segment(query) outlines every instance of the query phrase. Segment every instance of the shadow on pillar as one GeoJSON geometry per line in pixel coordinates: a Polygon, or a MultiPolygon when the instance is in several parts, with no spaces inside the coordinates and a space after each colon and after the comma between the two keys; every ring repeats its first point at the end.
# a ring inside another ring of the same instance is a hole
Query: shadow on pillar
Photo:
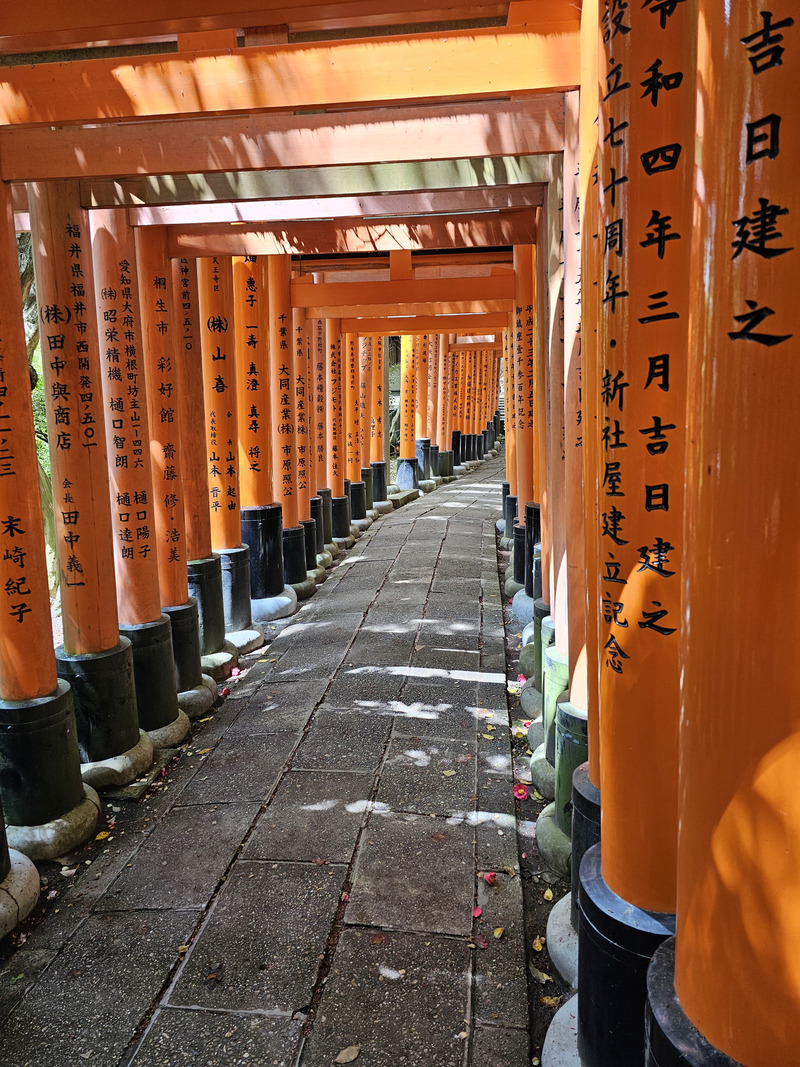
{"type": "Polygon", "coordinates": [[[430,451],[431,443],[429,438],[421,438],[415,440],[415,453],[417,461],[419,481],[425,481],[430,480],[431,475],[430,466],[430,451]]]}
{"type": "Polygon", "coordinates": [[[370,464],[373,474],[373,503],[378,502],[383,502],[387,500],[387,465],[385,461],[374,461],[370,464]]]}
{"type": "Polygon", "coordinates": [[[220,557],[215,554],[210,557],[189,562],[187,567],[189,591],[198,604],[198,625],[201,655],[206,656],[219,652],[222,648],[225,640],[225,618],[223,602],[222,571],[220,557]]]}
{"type": "MultiPolygon", "coordinates": [[[[453,456],[453,462],[454,468],[463,467],[462,442],[462,436],[461,432],[457,430],[452,431],[451,441],[453,456]]],[[[464,473],[462,471],[458,473],[464,473]]]]}
{"type": "Polygon", "coordinates": [[[120,628],[120,634],[131,642],[136,701],[140,728],[148,733],[157,747],[168,747],[178,743],[186,737],[190,728],[189,721],[179,708],[175,675],[175,668],[170,617],[163,613],[156,621],[120,628]]]}
{"type": "MultiPolygon", "coordinates": [[[[59,679],[56,690],[47,696],[26,701],[0,701],[0,787],[10,845],[34,860],[48,860],[70,852],[93,836],[100,809],[100,802],[95,790],[82,782],[77,732],[71,688],[66,681],[59,679]]],[[[130,734],[136,744],[140,735],[138,729],[130,734]]],[[[5,875],[0,870],[0,883],[5,875]]]]}

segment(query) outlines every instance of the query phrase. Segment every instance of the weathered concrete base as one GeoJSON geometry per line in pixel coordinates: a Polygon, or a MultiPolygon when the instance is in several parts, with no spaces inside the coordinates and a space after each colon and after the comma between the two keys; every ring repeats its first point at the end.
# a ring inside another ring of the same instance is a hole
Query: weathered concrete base
{"type": "Polygon", "coordinates": [[[505,518],[501,518],[496,521],[495,526],[497,532],[503,535],[505,531],[505,518]]]}
{"type": "Polygon", "coordinates": [[[373,523],[373,520],[368,517],[360,519],[351,519],[351,532],[353,527],[358,531],[359,535],[369,529],[373,523]]]}
{"type": "Polygon", "coordinates": [[[578,1051],[578,1023],[577,1019],[578,1003],[577,996],[573,996],[559,1010],[554,1017],[548,1029],[543,1046],[541,1059],[542,1067],[584,1067],[578,1051]]]}
{"type": "Polygon", "coordinates": [[[513,536],[510,538],[503,536],[500,541],[500,547],[504,549],[508,550],[513,548],[513,536]]]}
{"type": "Polygon", "coordinates": [[[540,854],[550,868],[555,872],[567,878],[571,871],[571,840],[558,827],[555,820],[555,804],[551,803],[542,810],[536,822],[536,840],[540,854]]]}
{"type": "Polygon", "coordinates": [[[394,506],[389,499],[382,501],[376,501],[374,504],[374,510],[380,515],[385,515],[390,513],[394,510],[394,506]]]}
{"type": "Polygon", "coordinates": [[[341,555],[341,549],[337,543],[333,541],[325,543],[324,548],[327,553],[331,556],[334,561],[341,555]]]}
{"type": "Polygon", "coordinates": [[[539,705],[537,717],[531,719],[530,725],[527,731],[527,740],[529,748],[533,752],[544,742],[544,728],[542,718],[541,704],[539,705]]]}
{"type": "Polygon", "coordinates": [[[350,529],[350,536],[356,541],[360,539],[362,535],[363,531],[355,523],[351,522],[350,529]]]}
{"type": "Polygon", "coordinates": [[[440,486],[444,480],[442,476],[437,475],[432,478],[434,482],[436,487],[440,486]]]}
{"type": "Polygon", "coordinates": [[[225,641],[222,648],[215,652],[209,653],[201,657],[201,668],[204,674],[208,675],[218,681],[223,680],[229,676],[237,661],[235,650],[225,641]]]}
{"type": "Polygon", "coordinates": [[[524,584],[515,581],[513,576],[506,580],[504,588],[505,596],[513,600],[517,593],[524,590],[524,584]]]}
{"type": "Polygon", "coordinates": [[[334,542],[339,549],[340,555],[353,547],[355,543],[355,538],[349,536],[345,538],[334,538],[334,542]]]}
{"type": "Polygon", "coordinates": [[[245,655],[263,646],[265,642],[263,630],[254,624],[244,630],[226,633],[226,646],[231,646],[237,656],[245,655]]]}
{"type": "Polygon", "coordinates": [[[390,502],[392,503],[393,509],[397,509],[419,498],[421,494],[418,489],[399,490],[399,491],[390,495],[390,502]]]}
{"type": "Polygon", "coordinates": [[[571,923],[571,910],[572,894],[568,893],[555,904],[548,917],[546,942],[548,954],[556,970],[564,982],[573,990],[577,990],[578,980],[578,934],[571,923]]]}
{"type": "Polygon", "coordinates": [[[513,598],[511,610],[511,619],[518,624],[527,624],[532,621],[533,615],[533,598],[526,593],[524,587],[515,593],[513,598]]]}
{"type": "Polygon", "coordinates": [[[201,718],[211,710],[215,703],[216,683],[207,675],[203,677],[208,679],[214,687],[214,695],[206,684],[202,683],[192,689],[184,691],[178,693],[178,703],[181,710],[191,721],[201,718]]]}
{"type": "MultiPolygon", "coordinates": [[[[256,625],[259,621],[267,622],[289,617],[298,611],[297,596],[292,588],[285,585],[283,591],[276,596],[251,601],[252,617],[256,625]]],[[[340,554],[337,548],[337,555],[340,554]]]]}
{"type": "Polygon", "coordinates": [[[535,666],[538,656],[533,641],[523,645],[520,654],[519,660],[520,672],[525,675],[527,679],[532,679],[534,674],[535,666]]]}
{"type": "Polygon", "coordinates": [[[154,744],[148,734],[140,730],[140,736],[137,744],[122,754],[105,760],[82,764],[81,771],[83,781],[95,789],[114,788],[126,785],[145,772],[152,765],[154,744]]]}
{"type": "Polygon", "coordinates": [[[523,628],[522,635],[522,643],[523,647],[529,644],[534,640],[535,634],[535,629],[532,621],[523,628]]]}
{"type": "MultiPolygon", "coordinates": [[[[520,692],[520,704],[525,718],[532,720],[542,716],[543,706],[541,692],[537,689],[532,678],[529,677],[523,686],[520,692]]],[[[531,746],[533,749],[537,746],[531,746]]]]}
{"type": "Polygon", "coordinates": [[[190,721],[186,714],[179,708],[178,715],[174,721],[158,729],[148,731],[148,735],[151,739],[155,748],[165,748],[174,747],[182,742],[189,736],[191,729],[190,721]]]}
{"type": "Polygon", "coordinates": [[[387,486],[387,499],[392,495],[394,495],[401,491],[396,483],[393,483],[387,486]]]}
{"type": "Polygon", "coordinates": [[[375,507],[367,509],[367,517],[373,522],[378,518],[380,514],[377,509],[375,507]]]}
{"type": "Polygon", "coordinates": [[[313,595],[316,590],[316,583],[313,577],[307,577],[305,581],[291,584],[291,588],[296,595],[298,601],[303,601],[308,599],[313,595]]]}
{"type": "Polygon", "coordinates": [[[552,800],[555,796],[555,767],[547,761],[545,753],[545,745],[543,741],[534,751],[530,761],[531,778],[534,785],[539,792],[545,799],[552,800]]]}
{"type": "Polygon", "coordinates": [[[453,467],[453,474],[456,476],[461,476],[465,474],[467,469],[465,465],[460,464],[453,467]]]}
{"type": "Polygon", "coordinates": [[[17,850],[9,849],[11,868],[7,876],[0,884],[0,939],[17,927],[33,909],[38,901],[40,892],[40,881],[38,872],[31,860],[17,850]]]}
{"type": "Polygon", "coordinates": [[[428,494],[434,491],[436,487],[436,481],[432,479],[422,479],[419,483],[419,488],[422,493],[428,494]]]}
{"type": "Polygon", "coordinates": [[[31,861],[43,861],[67,854],[83,844],[93,836],[101,809],[101,802],[95,790],[84,783],[84,798],[73,808],[58,818],[44,824],[29,826],[7,825],[6,831],[9,847],[23,854],[31,861]]]}
{"type": "Polygon", "coordinates": [[[320,567],[326,570],[332,566],[333,560],[332,554],[325,549],[322,553],[318,553],[316,558],[318,567],[320,567]]]}

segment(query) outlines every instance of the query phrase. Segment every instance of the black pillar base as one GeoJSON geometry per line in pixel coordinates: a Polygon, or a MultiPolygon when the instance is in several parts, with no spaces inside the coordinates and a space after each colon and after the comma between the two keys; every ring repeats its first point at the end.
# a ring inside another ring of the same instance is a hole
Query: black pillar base
{"type": "Polygon", "coordinates": [[[513,536],[514,544],[513,549],[514,581],[520,585],[526,586],[526,557],[525,552],[526,530],[524,525],[518,523],[513,526],[513,536]]]}
{"type": "Polygon", "coordinates": [[[323,510],[323,534],[324,544],[331,544],[333,540],[332,497],[332,490],[329,488],[318,488],[317,493],[322,500],[323,510]]]}
{"type": "Polygon", "coordinates": [[[10,872],[11,868],[10,858],[5,829],[5,819],[1,803],[0,806],[0,884],[2,884],[10,872]]]}
{"type": "Polygon", "coordinates": [[[365,504],[366,512],[374,508],[373,476],[372,467],[361,467],[361,480],[365,488],[365,504]]]}
{"type": "Polygon", "coordinates": [[[441,477],[440,464],[440,453],[438,445],[431,444],[430,449],[430,474],[432,478],[441,477]]]}
{"type": "Polygon", "coordinates": [[[396,481],[398,488],[402,490],[419,489],[419,470],[417,458],[411,459],[400,458],[398,462],[396,481]]]}
{"type": "Polygon", "coordinates": [[[513,530],[517,515],[517,496],[509,493],[505,496],[504,507],[505,531],[505,538],[509,540],[513,538],[513,530]]]}
{"type": "MultiPolygon", "coordinates": [[[[525,593],[532,598],[536,597],[534,590],[534,561],[535,549],[541,540],[540,531],[540,506],[532,501],[525,504],[525,593]]],[[[541,589],[537,595],[541,596],[541,589]]]]}
{"type": "Polygon", "coordinates": [[[415,440],[415,452],[418,465],[419,475],[419,480],[430,480],[430,438],[421,438],[415,440]]]}
{"type": "Polygon", "coordinates": [[[351,519],[354,520],[366,519],[366,487],[364,481],[361,482],[352,482],[350,486],[351,519]]]}
{"type": "Polygon", "coordinates": [[[282,536],[283,540],[284,578],[285,585],[295,585],[307,581],[306,548],[306,536],[302,524],[294,527],[284,528],[282,536]]]}
{"type": "Polygon", "coordinates": [[[55,649],[58,676],[67,682],[72,688],[79,752],[82,763],[93,763],[120,755],[135,747],[140,739],[133,670],[131,641],[121,636],[119,644],[113,648],[96,653],[69,655],[61,645],[55,649]]]}
{"type": "Polygon", "coordinates": [[[217,550],[221,560],[223,593],[223,607],[226,633],[236,632],[250,628],[252,624],[250,583],[250,552],[246,544],[236,548],[217,550]]]}
{"type": "Polygon", "coordinates": [[[461,466],[463,463],[462,448],[462,437],[461,432],[453,429],[451,442],[454,459],[454,466],[461,466]]]}
{"type": "Polygon", "coordinates": [[[283,574],[282,531],[282,508],[278,503],[264,506],[241,508],[242,543],[248,547],[250,555],[250,595],[252,599],[259,600],[280,595],[284,587],[283,574]]]}
{"type": "Polygon", "coordinates": [[[225,621],[223,601],[221,562],[217,555],[202,559],[189,561],[187,567],[188,584],[190,595],[197,600],[198,608],[198,620],[201,654],[206,655],[221,651],[225,638],[225,621]]]}
{"type": "Polygon", "coordinates": [[[320,555],[325,551],[324,526],[324,507],[322,497],[317,495],[311,498],[310,503],[310,508],[311,518],[315,521],[316,527],[316,537],[315,544],[316,556],[320,555]]]}
{"type": "MultiPolygon", "coordinates": [[[[59,818],[76,807],[84,798],[72,692],[66,681],[59,679],[56,690],[47,696],[26,701],[0,701],[0,789],[6,823],[19,826],[40,826],[59,818]]],[[[0,841],[0,883],[8,872],[9,867],[3,868],[3,852],[7,853],[5,830],[0,841]]]]}
{"type": "Polygon", "coordinates": [[[194,598],[190,598],[185,604],[164,607],[162,612],[169,617],[171,624],[173,657],[176,689],[179,693],[196,688],[202,683],[202,670],[199,631],[198,605],[194,598]]]}
{"type": "Polygon", "coordinates": [[[487,450],[484,435],[485,434],[481,433],[475,435],[476,447],[476,460],[483,460],[487,450]]]}
{"type": "Polygon", "coordinates": [[[584,763],[574,771],[572,781],[572,809],[571,922],[574,929],[579,931],[580,917],[579,901],[580,885],[580,865],[585,853],[600,841],[600,790],[589,780],[589,763],[584,763]]]}
{"type": "Polygon", "coordinates": [[[385,461],[373,461],[371,464],[373,475],[373,502],[382,502],[387,500],[387,465],[385,461]]]}
{"type": "Polygon", "coordinates": [[[546,604],[542,598],[534,599],[533,609],[534,651],[534,665],[533,670],[534,686],[541,691],[543,650],[542,643],[542,622],[550,613],[550,605],[546,604]]]}
{"type": "Polygon", "coordinates": [[[444,478],[452,478],[454,474],[454,456],[452,450],[447,450],[439,452],[439,461],[440,475],[444,478]]]}
{"type": "Polygon", "coordinates": [[[635,907],[612,892],[603,880],[601,870],[601,847],[598,843],[585,853],[580,867],[580,900],[581,916],[579,937],[578,1048],[584,1067],[642,1067],[645,1050],[644,1019],[647,971],[651,958],[662,941],[674,933],[675,916],[649,912],[635,907]]]}
{"type": "Polygon", "coordinates": [[[645,1011],[645,1067],[742,1067],[739,1063],[712,1045],[689,1020],[680,1004],[674,988],[675,938],[671,937],[664,941],[655,952],[649,967],[647,977],[647,999],[645,1011]]]}
{"type": "Polygon", "coordinates": [[[467,434],[468,448],[468,459],[473,462],[478,461],[477,442],[477,434],[467,434]]]}
{"type": "Polygon", "coordinates": [[[132,644],[134,682],[140,728],[146,732],[158,730],[175,722],[179,714],[170,618],[163,613],[158,620],[138,625],[120,628],[120,635],[126,637],[132,644]]]}
{"type": "Polygon", "coordinates": [[[316,523],[314,519],[309,519],[299,520],[304,533],[305,561],[306,572],[313,571],[316,569],[316,523]]]}
{"type": "Polygon", "coordinates": [[[340,497],[332,497],[332,538],[345,539],[351,536],[350,534],[351,516],[349,495],[340,497]]]}

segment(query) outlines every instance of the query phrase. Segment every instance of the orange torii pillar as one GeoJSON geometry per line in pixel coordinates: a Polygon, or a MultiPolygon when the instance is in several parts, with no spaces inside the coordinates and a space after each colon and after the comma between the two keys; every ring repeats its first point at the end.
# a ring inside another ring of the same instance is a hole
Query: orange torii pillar
{"type": "Polygon", "coordinates": [[[332,491],[329,484],[327,457],[327,422],[328,418],[326,380],[326,368],[327,356],[325,319],[307,320],[310,337],[310,360],[313,382],[313,426],[311,437],[316,476],[316,493],[321,503],[322,527],[322,554],[330,558],[323,561],[329,567],[340,551],[333,541],[332,524],[332,491]]]}
{"type": "MultiPolygon", "coordinates": [[[[150,413],[161,421],[155,425],[176,450],[180,451],[179,413],[170,387],[156,375],[148,382],[148,361],[141,313],[134,233],[124,208],[95,210],[90,218],[94,280],[94,295],[101,352],[102,378],[115,568],[120,633],[131,641],[139,723],[160,748],[181,742],[191,729],[187,716],[179,710],[170,618],[161,610],[160,557],[166,538],[172,537],[178,567],[184,576],[183,602],[187,600],[182,522],[174,519],[178,501],[170,508],[161,493],[155,498],[150,453],[150,413]],[[173,522],[168,526],[163,519],[172,514],[173,522]]],[[[165,333],[172,316],[163,272],[146,284],[160,286],[158,298],[165,333]]]]}
{"type": "Polygon", "coordinates": [[[415,453],[418,461],[419,487],[423,492],[429,492],[436,486],[431,477],[430,450],[431,446],[430,429],[428,422],[428,372],[431,350],[429,334],[414,335],[415,385],[415,453]]]}
{"type": "Polygon", "coordinates": [[[518,500],[517,493],[516,430],[514,359],[514,318],[512,313],[509,317],[509,327],[503,331],[503,397],[504,401],[503,424],[507,481],[503,486],[503,522],[501,546],[507,548],[513,546],[513,527],[516,521],[518,500]]]}
{"type": "Polygon", "coordinates": [[[400,429],[399,450],[396,484],[400,490],[419,490],[419,465],[415,447],[416,385],[416,366],[414,337],[404,334],[401,339],[400,429]]]}
{"type": "Polygon", "coordinates": [[[451,456],[449,460],[449,475],[450,479],[455,479],[456,454],[454,450],[453,437],[456,426],[458,403],[457,355],[451,348],[456,342],[456,334],[447,334],[447,361],[446,365],[448,402],[446,414],[445,437],[447,448],[451,456]]]}
{"type": "Polygon", "coordinates": [[[488,439],[486,435],[487,417],[486,413],[487,401],[487,363],[488,357],[486,351],[478,350],[475,355],[476,365],[476,398],[474,418],[474,429],[476,436],[476,457],[480,460],[484,460],[488,451],[488,439]]]}
{"type": "Polygon", "coordinates": [[[206,444],[199,301],[196,259],[172,260],[172,278],[175,300],[177,335],[173,351],[177,364],[177,383],[181,411],[182,473],[187,563],[188,590],[197,603],[200,646],[203,667],[209,674],[218,672],[218,660],[225,642],[225,623],[223,601],[221,560],[212,549],[206,444]]]}
{"type": "MultiPolygon", "coordinates": [[[[513,536],[513,574],[505,589],[507,595],[515,596],[519,593],[536,600],[542,595],[532,587],[533,556],[530,552],[526,560],[526,539],[530,549],[540,541],[539,509],[534,486],[534,449],[535,427],[534,404],[535,379],[534,362],[534,255],[532,245],[514,246],[513,255],[515,278],[514,340],[511,356],[514,376],[517,492],[517,521],[508,537],[513,536]]],[[[541,619],[547,614],[546,605],[539,605],[540,611],[534,614],[532,603],[530,608],[535,624],[534,646],[540,650],[541,619]]],[[[531,621],[522,601],[518,598],[516,620],[525,623],[531,621]]],[[[540,671],[534,667],[533,678],[540,671]]]]}
{"type": "Polygon", "coordinates": [[[197,718],[211,707],[217,691],[203,681],[197,600],[189,592],[187,569],[189,553],[186,533],[184,463],[186,433],[179,375],[180,365],[181,328],[176,310],[173,272],[168,255],[166,230],[161,227],[146,227],[135,232],[139,309],[147,384],[147,405],[149,425],[148,455],[150,460],[161,610],[170,619],[173,660],[179,707],[191,718],[197,718]]]}
{"type": "Polygon", "coordinates": [[[96,785],[125,784],[137,777],[152,761],[153,744],[147,733],[139,730],[130,640],[119,635],[114,570],[114,547],[109,498],[99,346],[93,303],[94,289],[88,214],[81,208],[77,182],[61,181],[28,185],[42,345],[64,632],[63,644],[56,649],[57,675],[73,685],[73,696],[84,780],[96,785]]]}
{"type": "MultiPolygon", "coordinates": [[[[223,603],[226,637],[231,642],[231,635],[252,634],[249,549],[242,542],[238,469],[238,440],[237,393],[232,264],[229,257],[212,257],[198,260],[198,278],[201,346],[212,545],[222,561],[223,603]]],[[[233,638],[235,647],[239,648],[239,638],[233,638]]]]}
{"type": "MultiPolygon", "coordinates": [[[[684,438],[689,306],[689,249],[693,227],[689,193],[693,184],[695,24],[692,6],[629,6],[611,33],[601,12],[601,101],[598,133],[601,247],[598,344],[601,406],[599,462],[601,580],[600,771],[602,813],[601,842],[584,853],[580,871],[578,1047],[589,1065],[622,1067],[643,1062],[646,961],[674,927],[677,863],[681,644],[696,637],[682,632],[681,574],[684,549],[684,438]],[[642,92],[640,72],[656,63],[655,74],[683,73],[687,83],[681,91],[664,90],[659,76],[642,92]]],[[[704,706],[693,703],[688,714],[704,716],[704,706]]]]}
{"type": "Polygon", "coordinates": [[[436,385],[437,393],[437,412],[436,429],[439,452],[439,476],[444,480],[449,480],[452,476],[452,454],[448,429],[451,410],[450,383],[449,373],[451,356],[449,346],[449,335],[441,333],[438,338],[437,379],[436,385]]]}
{"type": "Polygon", "coordinates": [[[287,255],[271,255],[266,258],[269,301],[269,358],[274,490],[282,505],[283,527],[284,581],[300,599],[307,599],[315,590],[317,584],[309,578],[306,563],[306,537],[304,528],[301,524],[298,493],[294,342],[293,337],[293,316],[291,304],[291,257],[287,255]]]}
{"type": "Polygon", "coordinates": [[[352,547],[354,541],[351,531],[350,501],[345,489],[346,471],[346,458],[343,440],[344,426],[343,414],[342,351],[341,320],[335,319],[325,319],[326,350],[326,391],[328,399],[327,440],[327,461],[328,481],[332,495],[332,542],[340,549],[352,547]]]}
{"type": "Polygon", "coordinates": [[[466,351],[463,355],[462,427],[462,435],[461,439],[462,451],[462,462],[465,464],[477,461],[477,446],[474,433],[473,419],[474,403],[474,370],[475,366],[474,353],[466,351]]]}
{"type": "MultiPolygon", "coordinates": [[[[796,1062],[800,1045],[800,900],[800,832],[797,573],[798,532],[796,419],[800,372],[800,331],[795,280],[800,243],[796,198],[800,137],[796,123],[800,94],[797,72],[800,25],[794,5],[733,4],[729,9],[699,0],[699,19],[705,35],[698,50],[696,150],[691,239],[688,433],[683,616],[691,621],[681,643],[680,783],[678,797],[677,936],[658,949],[648,975],[647,1039],[660,1054],[646,1065],[681,1063],[763,1067],[796,1062]],[[748,633],[755,590],[760,608],[757,634],[748,633]]],[[[672,231],[690,237],[674,216],[672,231]]],[[[663,71],[687,70],[666,62],[663,71]]],[[[675,33],[691,33],[676,20],[675,33]]]]}
{"type": "Polygon", "coordinates": [[[439,334],[430,333],[429,338],[428,367],[427,400],[427,433],[430,439],[430,477],[439,485],[439,461],[440,447],[438,437],[438,424],[437,420],[438,400],[439,334]]]}
{"type": "MultiPolygon", "coordinates": [[[[299,522],[304,531],[307,580],[312,580],[316,584],[325,580],[326,576],[324,567],[318,565],[317,558],[318,527],[316,518],[312,513],[312,500],[315,496],[315,480],[316,466],[310,442],[310,431],[313,414],[313,391],[310,386],[310,355],[307,340],[304,312],[300,309],[292,309],[293,382],[293,396],[295,411],[296,445],[296,466],[299,522]]],[[[322,532],[320,498],[316,498],[319,508],[319,532],[322,532]]]]}
{"type": "MultiPolygon", "coordinates": [[[[28,914],[39,896],[39,877],[26,855],[34,859],[52,859],[79,846],[94,834],[100,804],[94,789],[82,783],[72,695],[69,685],[56,674],[38,469],[17,254],[9,187],[0,184],[0,467],[0,576],[6,597],[0,618],[0,789],[7,831],[0,830],[0,938],[28,914]]],[[[56,324],[42,320],[42,342],[45,346],[56,324]]]]}
{"type": "Polygon", "coordinates": [[[324,404],[324,365],[323,322],[319,319],[306,319],[304,325],[307,366],[306,395],[307,407],[307,435],[310,505],[311,516],[315,523],[315,569],[318,581],[323,582],[327,579],[326,568],[332,566],[333,558],[325,546],[325,504],[319,487],[325,487],[326,479],[324,447],[325,424],[324,407],[320,410],[320,388],[324,404]]]}
{"type": "Polygon", "coordinates": [[[373,474],[370,462],[372,413],[373,337],[359,335],[358,342],[359,388],[359,416],[360,478],[365,484],[365,499],[367,516],[372,519],[377,518],[377,513],[374,509],[373,490],[373,474]]]}
{"type": "MultiPolygon", "coordinates": [[[[461,432],[463,409],[463,352],[451,351],[451,432],[450,436],[451,448],[454,454],[454,475],[464,474],[466,468],[463,464],[463,447],[461,437],[461,432]]],[[[457,334],[450,334],[450,346],[457,346],[458,340],[457,334]]]]}
{"type": "Polygon", "coordinates": [[[240,256],[233,258],[233,302],[238,439],[239,481],[241,500],[241,536],[250,553],[250,591],[252,616],[259,620],[271,620],[291,614],[295,606],[295,599],[285,587],[281,505],[275,500],[271,440],[272,417],[270,405],[268,289],[265,276],[266,264],[264,257],[240,256]]]}
{"type": "Polygon", "coordinates": [[[373,506],[379,514],[385,514],[393,510],[393,506],[387,498],[387,463],[384,456],[384,338],[377,334],[373,339],[372,372],[372,389],[369,456],[373,477],[373,506]]]}
{"type": "Polygon", "coordinates": [[[362,478],[360,413],[360,389],[359,338],[357,333],[346,333],[344,337],[343,368],[344,417],[346,459],[346,471],[349,484],[347,488],[351,506],[351,524],[355,536],[371,525],[371,519],[367,518],[366,486],[362,478]]]}

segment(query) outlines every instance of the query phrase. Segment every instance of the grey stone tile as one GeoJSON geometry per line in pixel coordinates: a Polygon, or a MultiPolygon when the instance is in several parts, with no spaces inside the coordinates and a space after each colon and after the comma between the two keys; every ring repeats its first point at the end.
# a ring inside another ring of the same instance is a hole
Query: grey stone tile
{"type": "MultiPolygon", "coordinates": [[[[445,676],[450,672],[463,672],[473,673],[481,671],[481,662],[482,656],[479,650],[447,647],[447,638],[440,644],[432,644],[415,648],[411,666],[424,671],[429,670],[440,672],[444,672],[445,676]]],[[[438,679],[442,675],[434,674],[432,680],[438,679]]]]}
{"type": "MultiPolygon", "coordinates": [[[[249,800],[263,802],[271,792],[288,758],[297,742],[297,732],[280,732],[246,738],[240,735],[223,737],[213,752],[205,758],[180,796],[180,805],[223,803],[249,800]]],[[[248,713],[247,708],[243,713],[246,720],[248,713]]]]}
{"type": "Polygon", "coordinates": [[[28,995],[4,1021],[1,1038],[3,1067],[36,1067],[87,1063],[95,1067],[115,1067],[152,1003],[181,957],[177,949],[188,940],[200,914],[194,912],[141,912],[100,914],[92,916],[28,995]]]}
{"type": "Polygon", "coordinates": [[[349,863],[372,788],[372,776],[345,772],[296,770],[288,773],[281,782],[278,792],[258,822],[244,852],[245,858],[280,860],[309,861],[322,858],[334,863],[349,863]]]}
{"type": "Polygon", "coordinates": [[[416,637],[416,628],[410,627],[403,629],[396,625],[394,629],[381,632],[362,630],[348,650],[344,663],[345,667],[364,665],[407,665],[410,661],[416,637]]]}
{"type": "Polygon", "coordinates": [[[472,1059],[472,1067],[523,1067],[530,1062],[529,1037],[526,1029],[514,1029],[505,1027],[478,1026],[475,1030],[473,1038],[472,1059]]]}
{"type": "Polygon", "coordinates": [[[425,613],[425,618],[448,619],[456,619],[472,621],[480,618],[480,602],[478,597],[473,598],[431,593],[426,604],[425,613]]]}
{"type": "Polygon", "coordinates": [[[348,707],[359,701],[388,701],[398,698],[406,678],[406,667],[402,664],[375,665],[341,667],[326,694],[326,703],[340,707],[348,707]]]}
{"type": "Polygon", "coordinates": [[[455,577],[439,573],[438,567],[431,588],[431,595],[451,599],[462,599],[472,604],[479,604],[482,592],[482,585],[480,579],[469,576],[459,576],[455,577]]]}
{"type": "Polygon", "coordinates": [[[385,804],[392,810],[445,816],[473,809],[476,787],[476,750],[474,742],[437,738],[412,737],[393,737],[384,766],[381,771],[379,788],[376,799],[378,804],[385,804]]]}
{"type": "Polygon", "coordinates": [[[236,720],[226,732],[231,735],[248,735],[281,733],[290,731],[296,733],[302,732],[316,706],[320,703],[329,683],[328,677],[317,680],[290,685],[285,683],[275,684],[271,682],[262,687],[242,708],[236,720]]]}
{"type": "Polygon", "coordinates": [[[497,872],[496,885],[491,887],[481,878],[478,882],[478,904],[482,909],[482,914],[476,921],[476,931],[488,941],[488,949],[476,951],[474,1016],[477,1022],[496,1022],[506,1026],[526,1027],[528,1023],[528,1004],[524,921],[520,876],[512,877],[502,871],[497,872]],[[504,931],[498,940],[493,933],[499,927],[504,931]]]}
{"type": "Polygon", "coordinates": [[[392,704],[395,721],[394,733],[403,737],[414,736],[425,738],[452,738],[474,742],[477,729],[477,709],[466,702],[452,703],[445,699],[436,699],[447,695],[434,690],[429,690],[425,693],[427,700],[411,700],[405,698],[392,704]]]}
{"type": "Polygon", "coordinates": [[[464,1029],[470,960],[470,952],[464,943],[437,937],[426,938],[406,933],[372,934],[368,931],[346,929],[342,935],[311,1036],[302,1052],[301,1067],[328,1067],[342,1049],[354,1045],[361,1047],[358,1061],[374,1067],[399,1067],[408,1063],[424,1067],[459,1067],[465,1047],[458,1035],[464,1029]]]}
{"type": "Polygon", "coordinates": [[[137,1067],[253,1067],[293,1067],[302,1038],[299,1024],[289,1019],[261,1015],[209,1012],[167,1007],[160,1012],[131,1063],[137,1067]]]}
{"type": "Polygon", "coordinates": [[[465,620],[457,620],[426,617],[419,626],[418,647],[426,646],[437,647],[442,646],[472,650],[478,650],[480,646],[480,625],[477,609],[474,618],[465,620]]]}
{"type": "Polygon", "coordinates": [[[390,718],[385,715],[374,715],[366,711],[361,714],[353,714],[353,710],[324,706],[317,711],[312,726],[293,760],[292,769],[338,770],[373,774],[383,755],[391,724],[390,718]]]}
{"type": "Polygon", "coordinates": [[[185,967],[170,997],[171,1005],[291,1013],[308,1004],[338,905],[345,868],[307,864],[275,864],[239,860],[218,898],[210,919],[187,954],[185,967]]]}
{"type": "Polygon", "coordinates": [[[460,935],[468,934],[471,928],[475,872],[472,827],[463,822],[456,824],[444,819],[418,815],[374,812],[362,837],[353,879],[353,887],[345,916],[346,923],[460,935]],[[434,888],[445,886],[447,893],[434,892],[434,888]]]}
{"type": "Polygon", "coordinates": [[[259,809],[259,803],[240,803],[173,808],[165,819],[155,827],[147,841],[97,904],[97,910],[119,910],[135,908],[180,908],[205,906],[235,854],[259,809]]]}

